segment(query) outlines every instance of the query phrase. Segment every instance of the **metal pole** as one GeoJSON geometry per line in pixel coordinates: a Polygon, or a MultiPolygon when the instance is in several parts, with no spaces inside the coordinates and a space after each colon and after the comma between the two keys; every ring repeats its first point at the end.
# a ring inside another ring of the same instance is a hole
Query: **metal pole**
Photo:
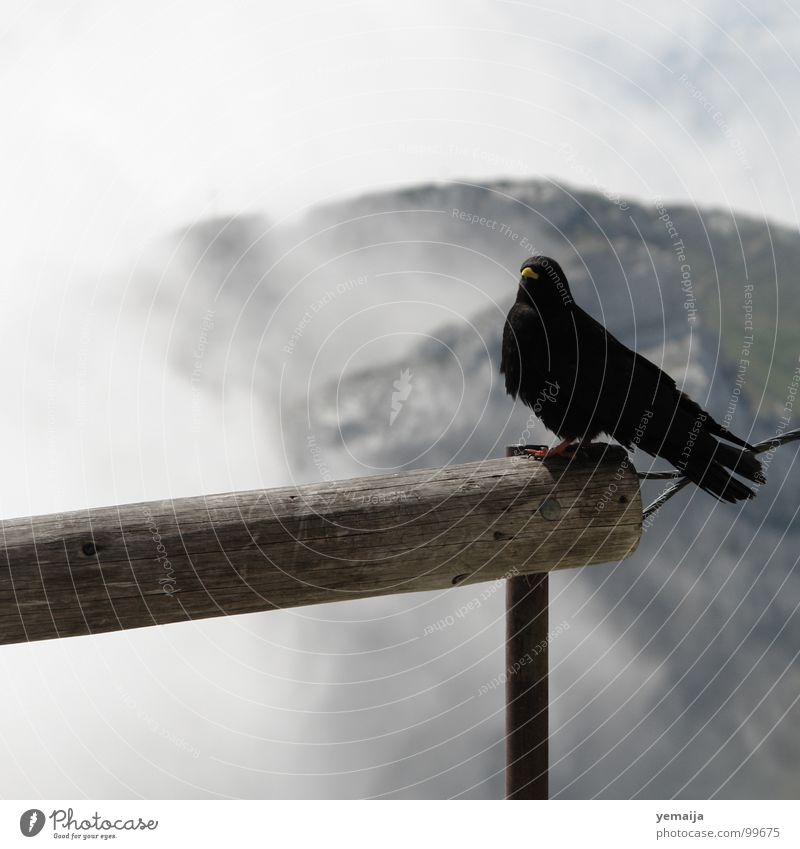
{"type": "MultiPolygon", "coordinates": [[[[548,576],[547,572],[513,577],[506,583],[506,799],[548,799],[549,732],[548,713],[548,576]]],[[[506,457],[518,456],[522,451],[520,446],[506,447],[506,457]]]]}

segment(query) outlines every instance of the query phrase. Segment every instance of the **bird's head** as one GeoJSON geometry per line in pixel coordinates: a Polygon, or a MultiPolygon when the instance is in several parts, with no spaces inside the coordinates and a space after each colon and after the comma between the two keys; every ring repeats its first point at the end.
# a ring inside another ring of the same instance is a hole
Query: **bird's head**
{"type": "Polygon", "coordinates": [[[518,296],[525,297],[538,304],[548,303],[559,304],[568,307],[572,305],[573,301],[566,276],[561,267],[555,260],[545,256],[532,256],[525,260],[521,267],[520,291],[518,296]]]}

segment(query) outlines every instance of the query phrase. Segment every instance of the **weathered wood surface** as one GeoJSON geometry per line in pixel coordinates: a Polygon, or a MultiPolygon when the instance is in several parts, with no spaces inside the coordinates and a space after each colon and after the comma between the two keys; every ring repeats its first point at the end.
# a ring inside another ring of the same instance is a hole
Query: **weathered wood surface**
{"type": "Polygon", "coordinates": [[[549,606],[548,573],[514,577],[506,582],[506,784],[506,798],[518,800],[549,799],[549,606]]]}
{"type": "Polygon", "coordinates": [[[120,630],[151,625],[404,592],[438,590],[458,584],[492,580],[513,574],[545,571],[621,559],[634,550],[640,537],[642,512],[637,476],[623,449],[594,446],[590,454],[572,461],[511,458],[404,473],[287,488],[178,499],[3,521],[4,562],[0,571],[0,644],[120,630]]]}

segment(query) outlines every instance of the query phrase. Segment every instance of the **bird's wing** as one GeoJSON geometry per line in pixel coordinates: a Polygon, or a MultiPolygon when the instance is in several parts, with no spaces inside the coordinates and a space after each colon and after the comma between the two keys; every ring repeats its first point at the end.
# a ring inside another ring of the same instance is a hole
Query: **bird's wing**
{"type": "Polygon", "coordinates": [[[575,306],[571,312],[573,327],[564,329],[573,336],[572,344],[561,346],[567,358],[564,368],[576,372],[576,389],[573,395],[574,403],[583,410],[582,417],[592,422],[592,427],[610,434],[624,444],[629,444],[645,413],[649,412],[663,420],[669,421],[683,394],[677,389],[674,379],[645,357],[630,349],[587,313],[575,306]]]}
{"type": "Polygon", "coordinates": [[[604,392],[608,391],[610,397],[626,396],[632,383],[641,392],[646,389],[656,391],[678,392],[674,379],[647,358],[629,348],[590,315],[578,307],[573,307],[576,339],[576,352],[581,362],[581,367],[589,366],[603,378],[604,392]],[[581,349],[584,345],[585,356],[581,356],[581,349]]]}
{"type": "Polygon", "coordinates": [[[615,423],[617,432],[607,430],[623,442],[640,421],[643,412],[650,412],[660,420],[662,427],[682,433],[701,426],[705,432],[752,450],[752,446],[731,433],[676,385],[675,380],[651,361],[626,346],[597,321],[579,308],[575,308],[575,330],[581,371],[595,386],[601,386],[602,401],[598,405],[606,423],[615,423]],[[579,345],[585,343],[586,356],[581,357],[579,345]]]}
{"type": "Polygon", "coordinates": [[[516,302],[508,313],[503,333],[500,373],[505,376],[506,392],[515,398],[519,395],[522,401],[531,406],[544,384],[548,367],[546,334],[540,317],[532,307],[523,303],[516,302]]]}

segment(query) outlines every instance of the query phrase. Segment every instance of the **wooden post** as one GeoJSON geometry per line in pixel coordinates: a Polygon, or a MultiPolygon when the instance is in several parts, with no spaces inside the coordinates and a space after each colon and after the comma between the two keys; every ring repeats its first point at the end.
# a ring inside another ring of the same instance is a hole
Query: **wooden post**
{"type": "Polygon", "coordinates": [[[506,583],[506,799],[548,799],[549,743],[549,701],[548,684],[549,662],[548,637],[548,573],[513,577],[506,583]]]}
{"type": "MultiPolygon", "coordinates": [[[[547,572],[517,576],[508,579],[506,588],[506,799],[548,799],[549,744],[549,703],[548,680],[549,669],[548,622],[549,581],[547,572]]],[[[516,457],[526,449],[540,446],[506,447],[506,457],[516,457]]]]}
{"type": "Polygon", "coordinates": [[[413,472],[296,487],[144,503],[3,521],[0,575],[0,644],[88,634],[205,618],[396,593],[432,590],[502,578],[514,569],[523,574],[617,560],[634,551],[641,533],[641,503],[635,469],[622,463],[624,450],[611,447],[601,459],[537,462],[520,458],[495,460],[413,472]],[[600,511],[596,509],[613,477],[616,496],[600,511]],[[546,518],[545,504],[557,505],[557,517],[546,518]]]}
{"type": "MultiPolygon", "coordinates": [[[[544,800],[549,798],[549,581],[548,570],[537,574],[524,574],[507,579],[506,597],[506,799],[544,800]]],[[[641,512],[641,502],[636,500],[632,506],[629,494],[618,490],[617,481],[631,467],[627,454],[619,458],[618,469],[595,504],[595,514],[603,513],[612,502],[641,512]]],[[[614,450],[606,445],[594,445],[584,449],[570,463],[601,463],[614,450]]],[[[537,511],[549,521],[560,522],[562,512],[556,497],[543,500],[537,511]]],[[[506,457],[529,456],[528,449],[542,449],[546,446],[511,446],[506,448],[506,457]]],[[[562,467],[562,461],[548,460],[562,467]]]]}
{"type": "MultiPolygon", "coordinates": [[[[549,589],[548,572],[516,576],[506,580],[506,763],[505,785],[506,799],[548,799],[549,744],[548,689],[549,655],[547,640],[549,615],[548,610],[549,589]]],[[[506,457],[515,457],[521,453],[518,446],[506,447],[506,457]]],[[[543,446],[524,446],[523,449],[543,446]]]]}

